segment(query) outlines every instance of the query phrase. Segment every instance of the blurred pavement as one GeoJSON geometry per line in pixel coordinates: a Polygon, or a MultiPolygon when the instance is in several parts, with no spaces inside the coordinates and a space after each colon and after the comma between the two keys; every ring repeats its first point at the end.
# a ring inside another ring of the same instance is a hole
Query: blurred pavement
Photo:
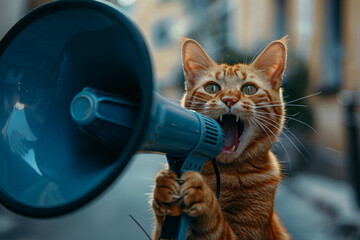
{"type": "MultiPolygon", "coordinates": [[[[151,186],[155,175],[164,165],[166,161],[164,156],[148,154],[141,154],[134,157],[131,165],[127,169],[109,189],[89,205],[71,214],[58,218],[47,220],[31,219],[14,214],[4,208],[0,208],[0,240],[75,240],[79,239],[94,240],[129,240],[133,239],[146,240],[146,236],[130,218],[129,213],[151,234],[152,218],[147,193],[151,193],[151,186]]],[[[278,191],[276,201],[276,210],[279,214],[286,227],[295,240],[351,240],[360,239],[360,215],[354,202],[351,189],[348,183],[302,173],[297,173],[292,179],[284,180],[278,191]]]]}
{"type": "Polygon", "coordinates": [[[354,200],[353,192],[348,183],[319,176],[299,173],[290,180],[282,183],[277,193],[276,200],[276,209],[288,231],[295,240],[351,240],[360,239],[360,212],[354,200]]]}
{"type": "Polygon", "coordinates": [[[0,209],[0,240],[84,240],[105,240],[148,239],[145,235],[129,216],[130,213],[146,230],[150,235],[152,227],[152,212],[150,211],[149,198],[146,194],[151,192],[151,186],[156,173],[163,168],[166,161],[164,156],[152,154],[139,154],[133,158],[126,170],[105,192],[88,205],[71,214],[52,219],[33,219],[17,215],[2,207],[0,209]]]}

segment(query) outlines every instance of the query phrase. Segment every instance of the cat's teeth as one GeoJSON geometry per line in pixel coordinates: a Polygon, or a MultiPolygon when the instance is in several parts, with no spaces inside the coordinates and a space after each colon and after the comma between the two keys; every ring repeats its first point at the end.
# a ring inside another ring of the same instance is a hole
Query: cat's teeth
{"type": "Polygon", "coordinates": [[[234,144],[231,150],[233,153],[235,150],[235,146],[234,144]]]}
{"type": "Polygon", "coordinates": [[[222,116],[224,115],[220,115],[220,122],[222,122],[222,116]]]}
{"type": "Polygon", "coordinates": [[[240,121],[239,120],[239,116],[236,116],[236,122],[240,121]]]}

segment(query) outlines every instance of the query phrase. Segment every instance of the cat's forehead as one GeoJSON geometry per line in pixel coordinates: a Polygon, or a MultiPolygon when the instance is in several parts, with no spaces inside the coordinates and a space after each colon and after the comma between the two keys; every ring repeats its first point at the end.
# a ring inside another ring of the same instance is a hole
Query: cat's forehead
{"type": "Polygon", "coordinates": [[[255,79],[256,77],[254,73],[250,70],[248,65],[241,64],[229,65],[225,64],[221,64],[214,68],[213,70],[210,74],[211,77],[218,81],[228,85],[229,84],[240,83],[250,79],[255,79]]]}

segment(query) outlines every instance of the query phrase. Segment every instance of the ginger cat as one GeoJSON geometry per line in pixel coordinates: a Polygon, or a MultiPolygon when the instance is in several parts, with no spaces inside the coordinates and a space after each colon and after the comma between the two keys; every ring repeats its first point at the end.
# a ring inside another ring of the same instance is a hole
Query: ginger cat
{"type": "Polygon", "coordinates": [[[186,91],[182,100],[183,106],[203,114],[217,121],[223,128],[225,135],[225,143],[222,153],[216,158],[221,180],[221,190],[219,200],[215,197],[216,185],[216,179],[213,167],[210,161],[206,163],[201,173],[191,171],[184,174],[178,179],[175,173],[167,169],[160,171],[156,178],[152,204],[156,219],[156,224],[153,235],[153,240],[158,239],[164,216],[170,212],[172,204],[180,202],[182,206],[182,211],[191,217],[191,224],[188,232],[187,239],[225,240],[245,239],[268,240],[286,240],[291,239],[274,210],[274,197],[281,177],[280,168],[277,158],[271,151],[273,144],[277,141],[284,122],[284,106],[282,95],[281,83],[286,63],[287,53],[287,36],[269,44],[257,58],[250,65],[238,64],[231,66],[224,64],[218,65],[211,59],[197,42],[191,39],[184,39],[182,47],[182,60],[186,83],[186,91]]]}

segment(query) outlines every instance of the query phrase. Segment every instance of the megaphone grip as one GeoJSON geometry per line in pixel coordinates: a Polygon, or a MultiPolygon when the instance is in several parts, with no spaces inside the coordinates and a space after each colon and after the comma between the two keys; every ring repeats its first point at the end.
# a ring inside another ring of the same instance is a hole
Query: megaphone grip
{"type": "Polygon", "coordinates": [[[166,215],[164,220],[163,223],[160,234],[159,239],[168,239],[172,240],[174,239],[178,229],[179,223],[181,219],[181,215],[175,216],[166,215]]]}

